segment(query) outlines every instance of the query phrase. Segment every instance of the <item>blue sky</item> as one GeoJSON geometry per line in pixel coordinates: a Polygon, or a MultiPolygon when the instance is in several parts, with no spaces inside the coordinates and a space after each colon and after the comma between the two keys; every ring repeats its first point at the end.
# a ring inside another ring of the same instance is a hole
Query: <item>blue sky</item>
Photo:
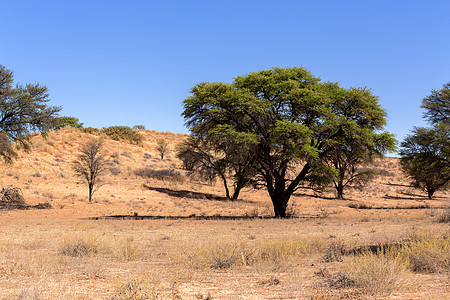
{"type": "Polygon", "coordinates": [[[236,76],[273,67],[303,66],[325,81],[339,82],[344,87],[367,86],[380,98],[380,102],[388,113],[388,130],[401,140],[415,126],[423,126],[421,100],[433,89],[439,89],[450,80],[450,1],[282,1],[94,1],[38,1],[0,0],[2,31],[1,30],[0,64],[14,71],[16,83],[39,82],[48,86],[53,104],[63,106],[62,115],[76,116],[87,126],[100,127],[143,124],[146,128],[160,131],[187,132],[182,117],[182,100],[188,96],[190,88],[202,81],[219,81],[230,82],[236,76]]]}

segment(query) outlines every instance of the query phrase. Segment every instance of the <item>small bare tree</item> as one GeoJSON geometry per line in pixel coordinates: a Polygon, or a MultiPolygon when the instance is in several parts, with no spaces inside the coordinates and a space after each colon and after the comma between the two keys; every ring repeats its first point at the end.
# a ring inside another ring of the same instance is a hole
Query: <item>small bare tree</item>
{"type": "Polygon", "coordinates": [[[164,139],[159,139],[157,142],[157,146],[156,150],[159,152],[161,159],[162,160],[164,160],[164,156],[167,152],[169,149],[168,142],[164,139]]]}
{"type": "Polygon", "coordinates": [[[80,153],[77,158],[73,163],[73,168],[75,175],[83,179],[87,183],[89,190],[89,202],[91,202],[93,194],[103,185],[103,183],[100,178],[106,169],[106,160],[104,155],[100,153],[103,144],[101,140],[91,140],[81,146],[80,153]]]}

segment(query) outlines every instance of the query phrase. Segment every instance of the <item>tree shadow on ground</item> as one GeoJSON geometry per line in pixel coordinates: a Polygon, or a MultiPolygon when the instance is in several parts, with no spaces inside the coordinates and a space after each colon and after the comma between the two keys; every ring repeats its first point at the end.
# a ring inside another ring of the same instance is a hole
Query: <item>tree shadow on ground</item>
{"type": "Polygon", "coordinates": [[[314,195],[303,193],[293,193],[293,196],[300,197],[308,197],[321,199],[328,200],[337,200],[336,197],[330,197],[322,195],[314,195]]]}
{"type": "MultiPolygon", "coordinates": [[[[389,195],[387,194],[383,196],[384,199],[393,200],[414,200],[418,201],[429,200],[427,196],[413,194],[405,193],[399,193],[405,196],[397,196],[389,195]]],[[[436,200],[436,198],[440,198],[435,196],[432,200],[436,200]]]]}
{"type": "Polygon", "coordinates": [[[94,217],[86,218],[88,220],[245,220],[268,219],[272,219],[275,217],[269,216],[250,216],[246,215],[238,216],[231,216],[213,215],[209,216],[201,215],[195,215],[195,214],[187,216],[176,216],[146,215],[140,215],[136,214],[130,215],[115,215],[94,217]]]}
{"type": "MultiPolygon", "coordinates": [[[[83,218],[83,219],[88,220],[253,220],[272,219],[276,218],[272,216],[256,216],[248,215],[226,216],[217,214],[208,216],[204,215],[197,215],[193,214],[188,216],[179,216],[143,215],[139,215],[136,213],[129,215],[117,215],[103,216],[83,218]]],[[[323,218],[318,215],[310,215],[308,216],[296,216],[284,218],[285,219],[314,219],[323,218]]]]}
{"type": "Polygon", "coordinates": [[[207,193],[197,192],[185,190],[175,190],[166,188],[152,187],[145,184],[144,183],[144,187],[150,190],[155,191],[162,193],[164,193],[170,196],[180,198],[186,198],[204,200],[224,201],[229,202],[237,202],[254,203],[254,201],[237,199],[238,200],[233,200],[233,201],[225,197],[221,196],[219,196],[207,193]]]}
{"type": "Polygon", "coordinates": [[[408,188],[412,187],[410,185],[400,184],[388,183],[384,183],[384,185],[392,186],[405,187],[410,187],[408,188]]]}

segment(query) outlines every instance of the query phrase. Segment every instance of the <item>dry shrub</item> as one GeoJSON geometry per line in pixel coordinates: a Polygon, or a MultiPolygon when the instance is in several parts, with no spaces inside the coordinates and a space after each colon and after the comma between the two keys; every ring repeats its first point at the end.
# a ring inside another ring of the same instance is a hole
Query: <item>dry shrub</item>
{"type": "Polygon", "coordinates": [[[346,263],[346,271],[336,282],[336,286],[341,282],[344,288],[352,286],[361,290],[365,293],[372,295],[379,294],[384,295],[388,295],[395,291],[401,290],[407,286],[411,281],[412,275],[408,269],[408,261],[403,258],[395,249],[386,249],[377,253],[369,252],[365,252],[350,258],[346,263]]]}
{"type": "Polygon", "coordinates": [[[326,251],[324,256],[322,258],[322,262],[341,262],[343,261],[343,257],[347,252],[345,248],[345,244],[341,241],[333,241],[326,251]]]}
{"type": "Polygon", "coordinates": [[[9,209],[24,209],[28,208],[28,206],[25,202],[21,192],[20,188],[16,187],[12,187],[8,188],[2,188],[0,192],[0,208],[9,209]]]}
{"type": "Polygon", "coordinates": [[[450,232],[443,233],[427,231],[415,231],[410,233],[408,237],[409,241],[404,244],[399,250],[402,255],[408,260],[410,269],[417,272],[432,273],[448,272],[450,269],[450,232]]]}
{"type": "Polygon", "coordinates": [[[437,216],[437,221],[440,223],[450,223],[450,207],[449,207],[446,209],[437,216]]]}
{"type": "Polygon", "coordinates": [[[112,251],[115,255],[120,261],[125,262],[139,259],[142,255],[142,251],[140,245],[136,244],[136,243],[133,238],[124,238],[126,239],[119,240],[119,243],[113,245],[112,251]]]}
{"type": "Polygon", "coordinates": [[[100,250],[102,244],[100,240],[97,236],[93,235],[83,236],[76,238],[72,238],[68,240],[64,240],[62,245],[60,248],[60,253],[64,255],[75,257],[79,257],[92,256],[96,255],[100,250]]]}
{"type": "Polygon", "coordinates": [[[150,299],[148,300],[155,299],[166,299],[157,287],[153,285],[142,280],[132,279],[127,282],[118,286],[114,295],[111,300],[139,300],[150,299]]]}
{"type": "Polygon", "coordinates": [[[273,262],[288,260],[292,260],[294,258],[300,259],[309,254],[319,253],[323,250],[325,243],[321,238],[315,237],[309,237],[307,238],[289,238],[277,240],[267,240],[258,245],[256,253],[258,257],[258,260],[273,262]]]}
{"type": "Polygon", "coordinates": [[[170,181],[182,183],[185,181],[185,177],[178,171],[174,169],[162,169],[156,170],[149,167],[144,167],[146,168],[141,168],[134,171],[135,175],[141,176],[141,177],[160,180],[165,181],[170,181]]]}
{"type": "Polygon", "coordinates": [[[55,150],[54,147],[55,140],[55,136],[53,132],[51,132],[45,136],[40,135],[32,139],[32,149],[43,152],[46,152],[50,154],[53,154],[55,150]]]}
{"type": "Polygon", "coordinates": [[[117,175],[121,173],[122,172],[120,168],[121,167],[115,166],[111,166],[113,167],[109,168],[110,173],[113,175],[117,175]]]}
{"type": "Polygon", "coordinates": [[[200,247],[191,251],[187,256],[187,266],[194,268],[198,268],[209,267],[213,269],[228,269],[234,266],[241,265],[247,265],[251,264],[249,260],[254,252],[245,245],[235,242],[224,242],[226,241],[213,245],[200,247]]]}
{"type": "Polygon", "coordinates": [[[241,242],[231,241],[222,241],[214,245],[203,246],[193,250],[187,254],[187,262],[188,266],[195,268],[209,267],[215,269],[228,269],[237,266],[245,266],[254,265],[260,263],[278,263],[282,261],[293,261],[304,258],[305,255],[320,252],[323,247],[323,243],[321,239],[313,238],[306,238],[302,239],[269,240],[263,241],[253,246],[241,242]]]}

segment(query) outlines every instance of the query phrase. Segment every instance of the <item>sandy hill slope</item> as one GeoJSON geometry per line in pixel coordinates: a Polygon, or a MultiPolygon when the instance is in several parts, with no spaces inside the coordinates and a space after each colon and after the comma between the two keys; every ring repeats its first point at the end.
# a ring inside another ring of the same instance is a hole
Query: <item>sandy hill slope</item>
{"type": "MultiPolygon", "coordinates": [[[[242,193],[239,201],[231,202],[223,199],[224,192],[220,182],[210,185],[204,182],[189,179],[181,168],[181,163],[175,156],[175,146],[187,137],[182,134],[164,133],[146,130],[138,131],[143,137],[143,145],[139,146],[104,138],[103,152],[108,160],[108,170],[104,177],[105,185],[95,194],[93,203],[87,203],[87,186],[73,174],[72,164],[78,153],[79,146],[89,140],[100,137],[71,128],[66,128],[57,131],[53,131],[45,138],[38,136],[33,137],[32,151],[28,152],[20,151],[18,159],[11,165],[3,165],[0,175],[0,183],[3,187],[10,186],[19,187],[22,191],[26,202],[31,205],[48,202],[54,208],[45,213],[49,215],[81,217],[132,214],[158,216],[211,216],[215,215],[228,216],[270,216],[272,212],[270,200],[265,190],[256,191],[248,190],[242,193]],[[185,177],[175,180],[146,179],[135,174],[136,170],[144,167],[156,170],[173,170],[181,173],[185,177]],[[161,160],[156,149],[159,139],[165,139],[169,144],[169,150],[165,159],[161,160]]],[[[346,200],[340,201],[335,200],[333,189],[320,194],[307,189],[299,190],[291,200],[290,212],[303,217],[323,216],[332,214],[344,216],[361,212],[365,215],[373,216],[383,212],[395,216],[422,213],[425,208],[441,208],[448,204],[449,192],[438,192],[434,200],[428,200],[423,192],[409,187],[407,179],[401,173],[397,158],[386,158],[376,162],[374,167],[380,169],[380,176],[364,188],[349,188],[346,192],[346,200]]]]}

